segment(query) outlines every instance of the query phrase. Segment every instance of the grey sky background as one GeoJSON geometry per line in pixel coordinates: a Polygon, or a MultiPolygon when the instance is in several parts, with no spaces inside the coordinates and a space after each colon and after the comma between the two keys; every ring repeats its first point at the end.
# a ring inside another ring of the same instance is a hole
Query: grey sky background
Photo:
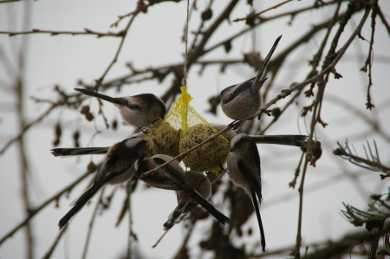
{"type": "MultiPolygon", "coordinates": [[[[71,92],[80,78],[89,82],[99,77],[111,60],[118,42],[115,38],[100,39],[85,37],[35,35],[29,38],[27,70],[28,96],[53,97],[53,88],[56,83],[71,92]]],[[[307,177],[303,224],[303,237],[306,242],[338,237],[352,227],[341,214],[342,201],[365,209],[368,195],[383,188],[379,183],[378,176],[354,167],[346,166],[358,175],[357,182],[353,183],[339,168],[346,163],[331,157],[327,148],[316,168],[310,168],[307,177]],[[339,179],[330,185],[325,185],[338,175],[339,179]]],[[[128,135],[131,131],[123,125],[118,132],[107,131],[100,118],[96,124],[87,122],[80,114],[72,111],[60,110],[28,133],[28,150],[32,167],[33,200],[38,204],[76,178],[82,173],[89,160],[99,161],[99,157],[76,159],[60,159],[52,157],[49,151],[52,146],[53,134],[52,126],[59,118],[66,128],[61,146],[72,146],[71,135],[76,128],[84,132],[81,145],[105,145],[115,143],[128,135]],[[103,132],[93,139],[94,127],[103,132]]],[[[379,116],[387,133],[390,125],[388,107],[369,112],[364,109],[367,78],[360,70],[368,49],[368,42],[359,41],[346,53],[345,61],[336,66],[344,79],[331,81],[327,88],[327,101],[324,105],[324,119],[330,124],[324,129],[319,129],[317,138],[327,147],[335,148],[337,141],[343,141],[348,137],[359,151],[367,139],[360,137],[367,129],[367,125],[360,119],[334,103],[334,98],[344,100],[370,116],[379,116]]],[[[182,61],[183,45],[181,41],[185,16],[185,2],[178,4],[163,4],[150,9],[146,15],[141,15],[130,30],[118,63],[109,74],[107,79],[126,73],[125,63],[131,61],[134,66],[140,68],[182,61]]],[[[294,148],[260,146],[264,185],[264,202],[262,212],[269,249],[293,244],[295,240],[298,209],[297,191],[287,187],[292,178],[299,154],[294,148]],[[279,198],[287,194],[294,194],[290,200],[278,202],[279,198]]],[[[59,30],[80,30],[87,28],[105,32],[118,15],[133,10],[135,1],[106,1],[86,0],[81,2],[76,0],[60,1],[39,0],[32,4],[32,28],[59,30]]],[[[157,190],[137,191],[133,200],[134,225],[142,252],[152,258],[167,258],[175,253],[180,244],[179,239],[183,232],[183,224],[175,226],[156,250],[150,247],[162,231],[162,224],[177,201],[173,193],[157,190]]],[[[216,93],[227,86],[252,76],[254,72],[244,67],[236,66],[228,69],[225,74],[218,74],[218,68],[210,68],[200,77],[197,73],[197,68],[191,70],[188,81],[189,90],[193,97],[192,105],[211,122],[226,123],[230,121],[220,111],[218,119],[206,113],[208,96],[216,93]]],[[[20,202],[20,190],[17,155],[14,146],[0,157],[0,206],[1,210],[0,231],[1,236],[24,218],[20,202]]],[[[125,194],[118,192],[111,209],[96,220],[88,258],[113,258],[123,252],[127,245],[127,221],[118,228],[113,227],[125,194]]],[[[327,8],[328,12],[313,11],[296,18],[291,27],[287,26],[288,18],[281,22],[272,22],[256,31],[257,48],[262,53],[267,50],[278,35],[283,34],[283,38],[277,51],[283,49],[312,25],[331,15],[334,10],[327,8]]],[[[389,100],[389,70],[390,48],[388,35],[382,25],[378,22],[375,42],[373,99],[377,106],[389,100]]],[[[61,198],[59,210],[50,206],[32,221],[36,235],[38,259],[48,249],[58,230],[57,222],[86,185],[86,181],[82,186],[72,191],[69,199],[61,198]]],[[[56,250],[54,258],[76,258],[81,256],[93,203],[75,217],[66,236],[56,250]]],[[[295,81],[302,81],[308,71],[307,62],[316,50],[321,38],[320,33],[316,39],[307,43],[304,48],[299,48],[288,62],[289,66],[275,83],[282,89],[295,81]]],[[[0,138],[1,144],[18,132],[12,106],[14,102],[7,88],[7,82],[11,82],[12,76],[0,66],[0,82],[6,82],[0,95],[0,138]]],[[[290,134],[307,133],[307,122],[299,116],[299,107],[291,109],[267,133],[278,134],[290,134]]],[[[0,4],[0,30],[20,30],[23,3],[0,4]]],[[[21,231],[0,248],[0,258],[21,258],[25,253],[21,231]]],[[[221,49],[206,58],[239,57],[251,48],[251,35],[249,34],[234,42],[232,53],[227,54],[221,49]]],[[[144,92],[163,93],[170,83],[167,79],[163,84],[157,85],[155,81],[123,88],[121,95],[131,95],[144,92]]],[[[239,22],[227,27],[226,22],[210,41],[210,46],[246,25],[239,22]]],[[[13,59],[22,37],[9,38],[0,34],[0,44],[13,59]]],[[[369,140],[375,139],[378,144],[383,162],[389,162],[389,144],[379,137],[370,135],[369,140]]],[[[46,107],[28,99],[28,116],[32,119],[46,107]]],[[[307,5],[314,1],[304,0],[279,8],[275,13],[307,5]]],[[[250,11],[244,2],[233,14],[231,18],[242,17],[250,11]]],[[[258,11],[279,1],[255,1],[258,11]]],[[[109,118],[119,118],[112,106],[104,105],[109,118]]],[[[206,232],[210,225],[209,221],[199,226],[198,233],[206,232]]],[[[390,12],[390,1],[382,1],[383,10],[390,12]]],[[[215,1],[215,14],[223,5],[223,1],[215,1]]],[[[198,21],[195,16],[189,25],[194,29],[198,21]]],[[[255,225],[255,216],[245,226],[255,225]]],[[[349,26],[345,35],[350,35],[353,29],[349,26]]],[[[91,99],[88,103],[95,107],[96,101],[91,99]]],[[[369,28],[365,28],[363,33],[367,38],[369,28]]],[[[199,241],[195,238],[190,242],[195,245],[199,241]]],[[[356,23],[360,14],[353,17],[356,23]]],[[[200,251],[195,250],[191,252],[195,255],[200,251]]],[[[300,107],[307,101],[302,99],[300,107]]],[[[205,6],[199,3],[200,10],[205,6]]]]}

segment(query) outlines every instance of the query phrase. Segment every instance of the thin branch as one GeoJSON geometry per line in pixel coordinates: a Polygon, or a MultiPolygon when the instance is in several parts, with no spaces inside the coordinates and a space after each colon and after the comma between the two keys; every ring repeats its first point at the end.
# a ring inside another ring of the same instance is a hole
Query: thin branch
{"type": "Polygon", "coordinates": [[[57,235],[55,239],[52,244],[42,258],[43,259],[50,259],[53,254],[57,246],[61,240],[67,230],[68,226],[66,226],[60,230],[57,235]]]}
{"type": "Polygon", "coordinates": [[[121,39],[113,58],[101,76],[96,80],[96,84],[95,88],[98,89],[103,82],[106,76],[118,59],[124,44],[124,42],[128,33],[129,29],[137,16],[137,15],[139,12],[139,11],[133,15],[130,19],[125,28],[122,32],[121,39]]]}
{"type": "Polygon", "coordinates": [[[34,126],[39,123],[44,119],[53,111],[63,103],[55,103],[51,105],[50,105],[48,109],[42,113],[37,118],[30,122],[25,124],[23,128],[21,129],[20,133],[15,136],[6,142],[6,143],[0,150],[0,155],[3,155],[11,145],[18,141],[21,138],[34,126]]]}
{"type": "Polygon", "coordinates": [[[247,17],[237,18],[232,21],[234,22],[243,21],[245,20],[252,19],[261,15],[271,10],[277,9],[277,8],[295,0],[285,0],[283,1],[265,9],[256,13],[252,13],[246,16],[247,17]]]}
{"type": "Polygon", "coordinates": [[[57,30],[53,30],[35,29],[24,31],[0,31],[0,35],[5,35],[11,37],[26,35],[38,35],[38,34],[54,36],[94,36],[98,38],[109,37],[120,37],[124,36],[122,31],[118,32],[110,32],[112,31],[104,32],[100,32],[86,28],[82,31],[77,31],[57,30]]]}
{"type": "Polygon", "coordinates": [[[99,197],[97,201],[91,217],[88,227],[87,235],[83,250],[82,257],[80,258],[85,259],[87,258],[88,249],[90,244],[90,243],[92,235],[92,232],[96,218],[98,210],[101,204],[104,193],[105,188],[103,188],[100,192],[100,193],[99,197]]]}
{"type": "Polygon", "coordinates": [[[11,237],[19,230],[25,226],[31,220],[42,210],[52,203],[53,202],[57,201],[62,195],[70,191],[76,186],[89,176],[92,172],[88,171],[82,175],[74,181],[52,196],[42,203],[31,210],[29,215],[21,222],[14,227],[3,236],[0,240],[0,246],[7,240],[11,237]]]}
{"type": "Polygon", "coordinates": [[[373,234],[367,231],[353,232],[345,235],[340,239],[333,242],[318,250],[308,254],[303,257],[303,259],[323,259],[334,258],[342,255],[347,253],[356,246],[360,244],[366,242],[370,242],[374,238],[379,238],[389,233],[390,231],[390,223],[386,223],[380,232],[379,230],[377,233],[373,234]]]}

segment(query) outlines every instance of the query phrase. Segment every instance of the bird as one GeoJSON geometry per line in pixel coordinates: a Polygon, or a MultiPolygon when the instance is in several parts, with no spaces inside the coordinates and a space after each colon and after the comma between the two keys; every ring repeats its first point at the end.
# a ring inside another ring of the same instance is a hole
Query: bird
{"type": "Polygon", "coordinates": [[[111,97],[86,88],[75,88],[75,90],[83,94],[107,101],[117,105],[123,118],[128,124],[137,128],[142,128],[150,126],[153,123],[159,120],[163,119],[167,111],[164,102],[159,98],[153,94],[147,93],[125,97],[111,97]]]}
{"type": "Polygon", "coordinates": [[[144,138],[136,135],[117,143],[110,147],[104,160],[101,164],[90,187],[77,199],[73,207],[60,219],[58,224],[60,228],[63,228],[76,213],[80,211],[87,202],[106,184],[118,184],[132,179],[135,174],[134,163],[139,159],[144,158],[147,154],[146,144],[144,138]]]}
{"type": "MultiPolygon", "coordinates": [[[[197,206],[197,202],[193,198],[191,192],[184,190],[181,191],[176,191],[176,194],[178,203],[174,210],[170,213],[167,220],[163,225],[164,231],[160,238],[156,241],[152,247],[156,247],[161,241],[171,228],[176,224],[182,221],[189,213],[193,208],[197,206]]],[[[207,200],[211,197],[211,184],[207,177],[203,174],[198,172],[188,171],[185,176],[188,183],[190,183],[191,187],[199,193],[203,198],[207,200]]]]}
{"type": "Polygon", "coordinates": [[[216,209],[212,204],[207,201],[208,197],[204,198],[192,185],[191,178],[186,175],[189,173],[184,171],[177,161],[173,161],[159,169],[152,170],[173,159],[171,156],[162,154],[157,154],[147,158],[143,159],[136,162],[135,166],[137,178],[154,187],[169,190],[173,190],[186,193],[192,200],[199,204],[220,222],[223,224],[229,222],[229,218],[216,209]]]}
{"type": "Polygon", "coordinates": [[[250,196],[256,215],[260,232],[262,250],[265,251],[266,244],[264,230],[260,212],[260,207],[262,199],[262,186],[261,175],[260,158],[257,147],[255,142],[248,138],[246,134],[240,133],[233,137],[230,143],[230,150],[227,157],[227,170],[229,177],[235,185],[241,188],[250,196]]]}
{"type": "Polygon", "coordinates": [[[259,110],[261,106],[261,100],[259,90],[267,79],[266,74],[270,59],[276,48],[282,36],[281,34],[275,41],[273,45],[264,60],[256,76],[243,82],[226,87],[220,94],[221,104],[222,109],[226,116],[232,119],[237,120],[246,120],[256,115],[259,110]]]}

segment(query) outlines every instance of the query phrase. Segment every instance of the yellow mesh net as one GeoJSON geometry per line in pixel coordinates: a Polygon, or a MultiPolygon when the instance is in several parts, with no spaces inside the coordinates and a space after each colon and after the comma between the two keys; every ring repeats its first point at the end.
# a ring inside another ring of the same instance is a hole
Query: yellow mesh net
{"type": "Polygon", "coordinates": [[[189,127],[199,124],[204,124],[209,125],[206,119],[205,119],[193,108],[189,104],[192,99],[187,90],[187,87],[183,86],[180,89],[181,93],[172,105],[166,116],[164,120],[170,124],[170,125],[176,129],[181,130],[181,133],[184,134],[186,133],[189,127]]]}
{"type": "MultiPolygon", "coordinates": [[[[193,108],[189,104],[192,98],[189,94],[186,86],[181,86],[181,93],[175,101],[165,117],[164,121],[170,124],[174,129],[179,130],[179,144],[178,149],[179,153],[184,152],[203,141],[218,131],[214,128],[193,108]]],[[[229,141],[224,136],[220,135],[197,149],[189,153],[183,160],[186,166],[195,171],[205,171],[220,172],[220,169],[225,161],[227,154],[229,151],[229,141]]]]}

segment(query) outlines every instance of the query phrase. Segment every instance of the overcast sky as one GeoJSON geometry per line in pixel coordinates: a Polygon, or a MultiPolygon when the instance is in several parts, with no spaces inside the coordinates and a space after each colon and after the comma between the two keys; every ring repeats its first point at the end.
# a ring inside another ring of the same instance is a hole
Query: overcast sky
{"type": "MultiPolygon", "coordinates": [[[[118,40],[110,38],[76,37],[64,36],[54,37],[36,35],[29,38],[27,72],[28,96],[53,97],[53,88],[56,83],[71,92],[79,78],[90,82],[99,77],[113,56],[118,40]]],[[[58,111],[28,134],[28,150],[32,166],[33,199],[37,205],[80,175],[91,158],[75,159],[60,159],[52,157],[49,152],[53,138],[52,125],[59,119],[66,124],[67,130],[60,146],[71,146],[72,130],[79,129],[83,132],[82,145],[103,145],[115,143],[129,134],[128,128],[122,126],[118,132],[106,131],[101,121],[96,125],[87,123],[78,112],[58,111]],[[104,132],[90,142],[95,126],[104,132]]],[[[352,167],[351,171],[364,175],[360,179],[363,193],[359,184],[352,184],[345,176],[327,188],[325,182],[341,174],[339,162],[326,153],[315,168],[310,168],[307,178],[307,193],[304,204],[303,235],[304,241],[322,240],[326,238],[336,238],[353,227],[341,216],[342,201],[364,208],[369,194],[380,189],[378,177],[352,167]]],[[[168,3],[152,8],[138,19],[130,30],[118,63],[109,74],[110,78],[126,73],[125,63],[130,61],[138,68],[182,61],[183,46],[180,39],[182,34],[185,15],[185,5],[168,3]]],[[[261,148],[264,183],[264,204],[262,212],[269,250],[295,242],[298,202],[297,197],[282,203],[276,203],[277,199],[285,194],[298,192],[287,187],[292,178],[299,154],[294,148],[265,146],[261,148]]],[[[332,80],[327,88],[327,99],[324,108],[329,126],[318,131],[318,138],[326,144],[335,147],[337,141],[344,141],[346,137],[357,136],[366,130],[366,124],[332,102],[332,96],[346,101],[370,116],[379,116],[384,122],[384,131],[389,132],[388,110],[369,112],[364,109],[367,78],[359,69],[363,63],[363,59],[355,62],[357,53],[367,53],[368,43],[360,41],[347,52],[346,61],[336,67],[343,76],[343,80],[332,80]]],[[[87,28],[105,32],[118,15],[126,13],[134,8],[132,1],[106,1],[86,0],[81,2],[76,0],[60,1],[38,0],[32,4],[32,28],[59,30],[80,30],[87,28]]],[[[134,225],[142,252],[154,258],[166,258],[175,253],[180,236],[184,233],[182,225],[176,226],[155,250],[150,247],[162,231],[162,225],[176,201],[174,193],[158,190],[138,191],[134,196],[134,225]]],[[[14,146],[0,157],[0,206],[1,210],[0,237],[24,218],[20,202],[20,190],[17,154],[14,146]]],[[[212,122],[227,123],[228,119],[220,113],[218,119],[205,113],[208,96],[216,93],[227,86],[252,76],[253,72],[245,67],[237,66],[220,75],[217,68],[208,69],[200,78],[194,69],[188,79],[189,90],[194,98],[192,104],[201,113],[212,122]]],[[[88,258],[113,258],[121,253],[127,246],[127,221],[118,228],[113,227],[124,196],[122,192],[116,195],[111,210],[97,219],[88,258]]],[[[257,31],[257,49],[262,52],[267,51],[277,35],[284,34],[277,53],[314,24],[330,16],[331,12],[313,12],[297,17],[291,27],[286,25],[288,20],[267,24],[257,31]]],[[[41,257],[48,248],[58,231],[57,222],[88,183],[86,183],[73,191],[69,199],[62,198],[60,210],[50,206],[33,220],[37,246],[37,256],[41,257]]],[[[389,99],[389,71],[390,45],[385,29],[378,22],[375,45],[373,98],[377,105],[389,99]]],[[[88,225],[93,206],[89,206],[75,217],[66,236],[57,249],[54,258],[76,258],[81,256],[88,225]]],[[[296,52],[276,83],[281,89],[296,81],[302,81],[308,70],[306,63],[318,47],[320,40],[318,36],[296,52]]],[[[15,114],[9,108],[15,102],[7,91],[1,91],[0,144],[17,133],[15,114]]],[[[307,133],[306,122],[300,117],[298,108],[294,108],[268,131],[274,134],[290,134],[307,133]]],[[[20,30],[23,3],[0,4],[0,30],[20,30]]],[[[21,258],[24,254],[22,231],[18,233],[0,248],[0,258],[21,258]]],[[[248,34],[235,42],[233,51],[227,55],[222,49],[207,58],[238,58],[251,47],[251,38],[248,34]]],[[[121,94],[128,95],[145,92],[160,94],[169,86],[169,79],[159,86],[154,81],[125,88],[121,94]]],[[[9,38],[0,34],[0,44],[12,58],[20,45],[21,37],[9,38]]],[[[210,46],[246,25],[237,23],[230,26],[224,24],[211,40],[210,46]]],[[[389,162],[389,145],[377,136],[369,136],[377,141],[384,162],[389,162]]],[[[28,99],[28,116],[32,119],[46,108],[28,99]]],[[[249,12],[248,6],[243,4],[233,13],[232,18],[244,16],[249,12]]],[[[305,0],[282,7],[279,11],[284,11],[313,2],[305,0]]],[[[0,82],[11,82],[12,76],[0,67],[0,82]]],[[[280,1],[255,1],[259,10],[280,1]]],[[[119,118],[114,109],[106,105],[108,118],[119,118]]],[[[360,150],[366,139],[361,138],[353,143],[360,150]]],[[[380,1],[384,10],[390,10],[390,1],[380,1]]],[[[215,12],[219,11],[224,1],[215,1],[215,12]]],[[[205,232],[210,222],[199,227],[199,233],[205,232]]],[[[198,21],[194,18],[189,25],[195,28],[198,21]]],[[[344,34],[349,36],[353,29],[350,25],[344,34]]],[[[255,227],[255,217],[252,217],[246,228],[251,224],[255,227]]],[[[353,17],[356,24],[361,14],[353,17]]],[[[368,38],[368,27],[363,34],[368,38]]]]}

